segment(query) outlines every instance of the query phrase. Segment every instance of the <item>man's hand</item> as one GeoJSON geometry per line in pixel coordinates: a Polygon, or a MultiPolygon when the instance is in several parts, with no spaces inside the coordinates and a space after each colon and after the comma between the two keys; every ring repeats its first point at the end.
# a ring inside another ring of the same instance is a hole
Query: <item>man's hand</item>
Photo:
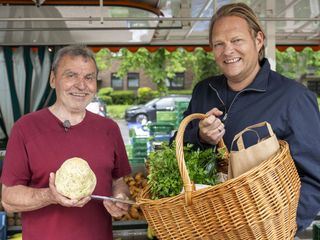
{"type": "Polygon", "coordinates": [[[224,125],[218,117],[222,115],[224,113],[216,108],[214,108],[207,112],[208,117],[204,119],[199,122],[199,131],[200,141],[206,143],[210,144],[215,145],[219,142],[225,133],[225,130],[224,125]]]}
{"type": "Polygon", "coordinates": [[[81,199],[80,200],[74,199],[70,199],[64,196],[58,192],[55,186],[55,175],[54,173],[50,173],[49,181],[50,197],[51,199],[53,204],[59,204],[66,207],[82,207],[91,199],[89,196],[81,199]]]}
{"type": "MultiPolygon", "coordinates": [[[[105,207],[112,217],[119,218],[127,213],[129,209],[129,205],[124,203],[116,202],[115,202],[111,200],[104,200],[103,203],[105,207]]],[[[128,200],[129,198],[123,194],[120,193],[113,197],[118,198],[128,200]]]]}

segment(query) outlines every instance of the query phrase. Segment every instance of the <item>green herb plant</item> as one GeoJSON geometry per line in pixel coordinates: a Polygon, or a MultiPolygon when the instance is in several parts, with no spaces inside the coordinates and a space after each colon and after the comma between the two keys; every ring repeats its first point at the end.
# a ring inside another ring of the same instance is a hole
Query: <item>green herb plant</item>
{"type": "MultiPolygon", "coordinates": [[[[149,184],[151,192],[151,199],[158,199],[178,195],[181,191],[183,187],[183,183],[179,172],[178,163],[176,159],[175,144],[171,146],[164,142],[161,149],[150,153],[148,160],[149,166],[148,184],[149,184]]],[[[215,149],[195,150],[192,145],[189,144],[184,147],[184,151],[185,161],[191,181],[197,184],[213,185],[217,184],[217,180],[216,161],[219,157],[220,153],[215,153],[215,149]]]]}

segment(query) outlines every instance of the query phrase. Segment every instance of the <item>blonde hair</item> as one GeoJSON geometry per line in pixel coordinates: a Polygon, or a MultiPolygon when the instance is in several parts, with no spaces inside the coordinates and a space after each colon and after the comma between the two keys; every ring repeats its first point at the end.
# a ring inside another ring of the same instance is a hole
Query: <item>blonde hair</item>
{"type": "MultiPolygon", "coordinates": [[[[220,9],[219,7],[218,11],[212,16],[210,23],[209,34],[209,43],[212,48],[212,34],[214,25],[217,21],[223,17],[230,16],[236,16],[246,20],[247,23],[249,27],[249,30],[251,30],[253,37],[256,37],[259,31],[263,33],[263,38],[265,38],[265,34],[256,14],[253,11],[249,6],[243,3],[233,3],[222,6],[220,9]]],[[[259,61],[261,62],[265,55],[265,46],[263,45],[260,50],[259,53],[259,61]]]]}

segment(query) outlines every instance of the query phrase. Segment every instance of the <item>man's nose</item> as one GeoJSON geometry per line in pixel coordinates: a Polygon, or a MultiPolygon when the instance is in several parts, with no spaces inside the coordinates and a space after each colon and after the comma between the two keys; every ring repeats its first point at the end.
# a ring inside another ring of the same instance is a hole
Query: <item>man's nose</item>
{"type": "Polygon", "coordinates": [[[226,43],[225,46],[224,50],[224,54],[228,55],[233,53],[234,52],[234,48],[233,44],[229,42],[230,43],[226,43]]]}
{"type": "Polygon", "coordinates": [[[86,86],[86,81],[83,77],[79,77],[77,81],[76,86],[77,87],[80,89],[85,89],[87,85],[86,86]]]}

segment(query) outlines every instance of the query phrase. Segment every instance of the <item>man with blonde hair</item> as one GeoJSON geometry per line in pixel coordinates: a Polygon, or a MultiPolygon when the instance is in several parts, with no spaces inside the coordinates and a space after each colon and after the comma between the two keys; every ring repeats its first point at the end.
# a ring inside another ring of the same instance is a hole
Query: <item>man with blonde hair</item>
{"type": "MultiPolygon", "coordinates": [[[[216,62],[223,74],[219,76],[211,77],[200,82],[194,88],[191,101],[185,115],[198,112],[210,114],[209,117],[201,121],[193,121],[188,127],[185,133],[185,141],[201,147],[206,148],[214,146],[223,138],[229,150],[235,135],[246,127],[261,122],[266,121],[270,123],[278,139],[283,139],[289,143],[291,154],[295,162],[301,181],[301,191],[297,215],[298,232],[308,227],[320,210],[320,117],[316,96],[304,86],[271,70],[269,62],[264,56],[264,48],[265,34],[253,10],[243,3],[232,3],[221,7],[211,19],[209,42],[213,51],[216,62]]],[[[250,135],[245,139],[248,144],[253,144],[257,139],[250,135]]]]}

